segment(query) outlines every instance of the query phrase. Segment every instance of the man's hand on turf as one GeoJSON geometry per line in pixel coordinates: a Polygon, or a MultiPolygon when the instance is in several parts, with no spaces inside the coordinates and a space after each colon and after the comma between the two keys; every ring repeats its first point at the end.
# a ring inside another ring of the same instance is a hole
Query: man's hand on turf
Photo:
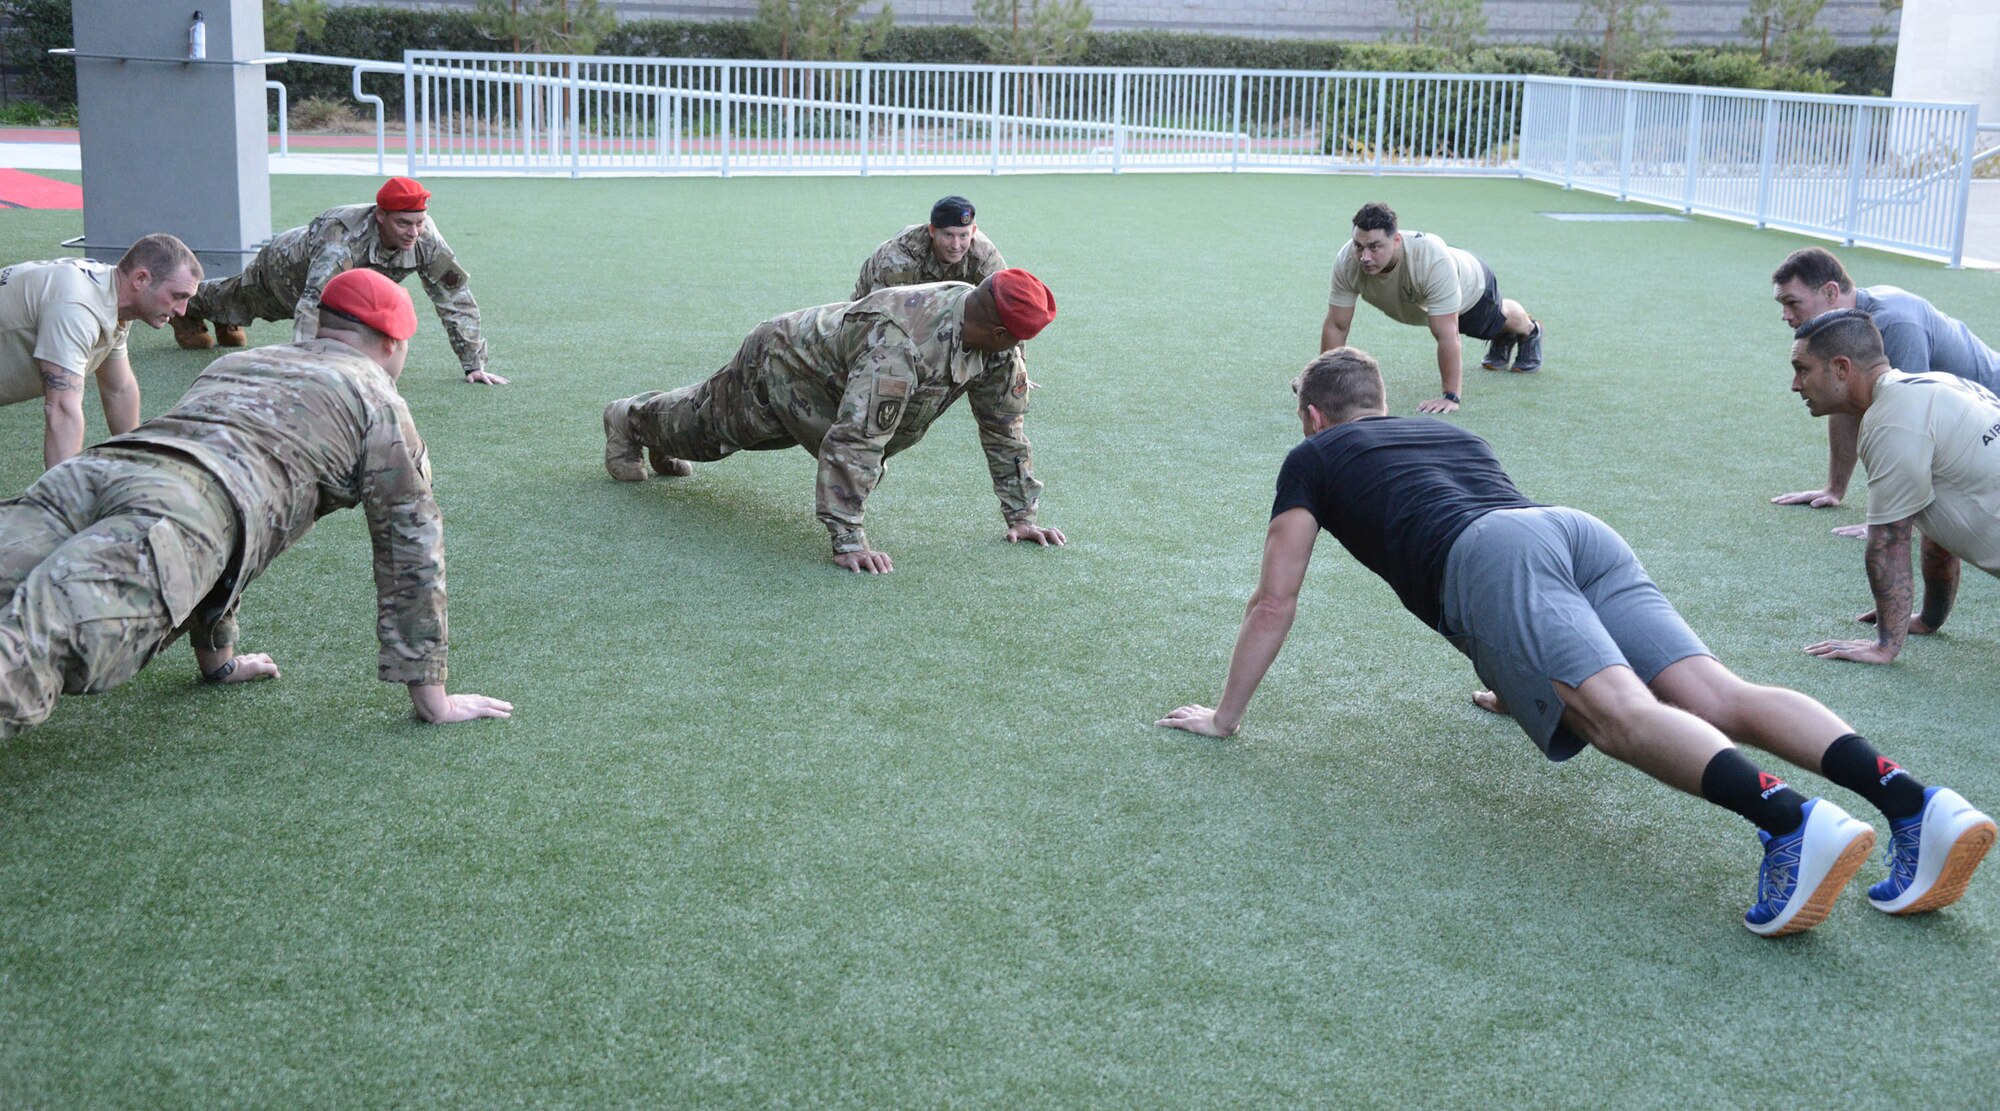
{"type": "Polygon", "coordinates": [[[509,380],[505,377],[483,370],[466,373],[465,380],[469,383],[500,385],[508,384],[509,380]]]}
{"type": "Polygon", "coordinates": [[[506,718],[511,717],[512,703],[478,694],[447,694],[442,684],[428,683],[410,683],[408,687],[415,714],[424,721],[437,724],[463,722],[487,717],[506,718]]]}
{"type": "Polygon", "coordinates": [[[1424,401],[1417,406],[1417,412],[1439,414],[1454,412],[1460,409],[1460,403],[1441,396],[1424,401]]]}
{"type": "Polygon", "coordinates": [[[1898,652],[1875,641],[1855,641],[1829,640],[1807,646],[1804,651],[1821,659],[1842,660],[1878,665],[1892,663],[1898,652]]]}
{"type": "Polygon", "coordinates": [[[1472,701],[1475,706],[1490,713],[1505,715],[1509,712],[1504,702],[1497,693],[1491,690],[1479,690],[1472,695],[1472,701]]]}
{"type": "Polygon", "coordinates": [[[1773,504],[1784,505],[1807,505],[1813,508],[1834,508],[1842,504],[1843,495],[1823,488],[1815,490],[1793,492],[1779,495],[1770,499],[1773,504]]]}
{"type": "Polygon", "coordinates": [[[237,655],[232,647],[210,650],[196,649],[197,665],[204,679],[216,683],[239,683],[280,677],[279,668],[269,654],[259,653],[237,655]]]}
{"type": "Polygon", "coordinates": [[[1868,526],[1864,524],[1855,524],[1836,527],[1830,530],[1833,535],[1846,538],[1867,538],[1868,526]]]}
{"type": "Polygon", "coordinates": [[[1010,526],[1005,535],[1005,539],[1010,543],[1030,541],[1042,546],[1062,546],[1067,543],[1064,534],[1058,529],[1040,527],[1031,523],[1023,523],[1010,526]]]}
{"type": "MultiPolygon", "coordinates": [[[[1924,622],[1920,615],[1913,614],[1910,619],[1908,632],[1913,635],[1932,635],[1938,630],[1924,622]]],[[[1858,615],[1856,620],[1861,623],[1872,625],[1876,624],[1877,614],[1874,608],[1858,615]]]]}
{"type": "Polygon", "coordinates": [[[892,561],[886,553],[874,550],[863,550],[856,552],[840,553],[833,555],[833,563],[855,573],[884,574],[892,572],[892,561]]]}
{"type": "Polygon", "coordinates": [[[1240,723],[1235,723],[1226,728],[1219,725],[1216,719],[1216,710],[1197,704],[1190,704],[1176,709],[1164,718],[1155,722],[1156,726],[1172,728],[1212,737],[1224,738],[1234,735],[1240,723]]]}

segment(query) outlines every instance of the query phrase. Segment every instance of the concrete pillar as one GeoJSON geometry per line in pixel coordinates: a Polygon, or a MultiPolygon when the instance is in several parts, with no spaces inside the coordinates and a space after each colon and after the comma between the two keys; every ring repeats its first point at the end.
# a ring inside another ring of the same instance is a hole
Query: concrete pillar
{"type": "Polygon", "coordinates": [[[1982,124],[2000,126],[2000,4],[1990,0],[1907,0],[1902,13],[1893,97],[1922,100],[1977,103],[1982,124]]]}
{"type": "Polygon", "coordinates": [[[150,232],[172,232],[197,252],[209,278],[237,274],[271,232],[264,67],[253,62],[264,54],[261,0],[73,0],[84,199],[85,253],[91,258],[115,262],[132,242],[150,232]],[[197,7],[204,18],[205,58],[190,61],[190,29],[197,7]]]}

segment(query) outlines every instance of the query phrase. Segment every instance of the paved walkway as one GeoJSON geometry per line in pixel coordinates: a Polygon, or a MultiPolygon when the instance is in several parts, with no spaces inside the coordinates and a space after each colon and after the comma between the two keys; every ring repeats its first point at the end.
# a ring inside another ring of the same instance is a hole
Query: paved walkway
{"type": "MultiPolygon", "coordinates": [[[[290,155],[270,154],[271,174],[328,174],[366,176],[378,173],[373,136],[301,136],[292,136],[290,155]]],[[[75,130],[0,128],[0,168],[80,170],[80,154],[75,130]]],[[[1966,223],[1965,266],[2000,272],[2000,178],[1973,182],[1966,223]]],[[[382,172],[397,174],[404,165],[400,152],[391,151],[383,165],[382,172]]],[[[486,173],[454,176],[496,176],[486,173]]]]}

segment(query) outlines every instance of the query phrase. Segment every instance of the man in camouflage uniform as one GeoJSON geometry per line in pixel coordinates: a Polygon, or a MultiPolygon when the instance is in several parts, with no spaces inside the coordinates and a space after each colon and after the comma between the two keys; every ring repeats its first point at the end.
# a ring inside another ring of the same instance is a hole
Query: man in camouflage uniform
{"type": "Polygon", "coordinates": [[[1063,533],[1034,524],[1042,484],[1034,478],[1030,445],[1023,431],[1028,382],[1013,348],[1038,332],[1055,314],[1054,299],[1038,278],[1012,268],[974,285],[940,283],[883,290],[856,301],[809,308],[766,321],[753,330],[730,363],[706,381],[668,393],[654,391],[611,403],[604,412],[606,470],[623,482],[645,479],[644,449],[658,473],[683,477],[692,471],[687,461],[715,461],[735,452],[801,446],[817,457],[816,515],[830,532],[835,563],[854,572],[884,573],[893,569],[888,555],[870,548],[862,528],[863,504],[882,476],[887,458],[917,443],[933,421],[963,393],[971,406],[1010,540],[1063,545],[1063,533]]]}
{"type": "Polygon", "coordinates": [[[60,694],[98,693],[126,682],[184,631],[190,636],[203,677],[221,683],[273,678],[279,671],[267,654],[237,655],[235,611],[248,584],[327,512],[361,504],[373,543],[381,679],[406,683],[418,716],[433,722],[509,715],[510,704],[480,695],[446,695],[447,624],[441,517],[432,496],[426,451],[395,388],[416,322],[407,294],[380,274],[355,269],[327,283],[316,340],[235,354],[212,363],[173,410],[53,467],[22,496],[0,507],[0,739],[48,719],[60,694]]]}
{"type": "Polygon", "coordinates": [[[505,385],[507,379],[486,370],[487,348],[481,335],[479,309],[469,287],[469,277],[427,214],[428,191],[411,178],[396,177],[379,189],[375,204],[342,206],[328,210],[306,226],[285,231],[266,244],[240,275],[203,282],[184,315],[173,320],[177,342],[186,349],[245,346],[244,327],[254,320],[294,320],[294,340],[309,340],[316,335],[321,291],[334,276],[357,266],[372,269],[399,283],[416,272],[435,308],[468,382],[505,385]],[[217,336],[211,339],[204,322],[215,320],[217,336]]]}
{"type": "Polygon", "coordinates": [[[956,195],[944,197],[935,204],[928,224],[912,225],[879,246],[862,267],[851,300],[858,300],[883,288],[948,281],[977,284],[1007,267],[1000,253],[974,222],[975,210],[967,199],[956,195]]]}

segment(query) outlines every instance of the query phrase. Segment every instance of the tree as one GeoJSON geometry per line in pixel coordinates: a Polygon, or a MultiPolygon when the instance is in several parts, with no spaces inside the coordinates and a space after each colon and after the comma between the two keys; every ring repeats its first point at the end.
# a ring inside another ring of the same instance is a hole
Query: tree
{"type": "Polygon", "coordinates": [[[1012,65],[1053,65],[1081,57],[1089,47],[1089,30],[1095,16],[1088,0],[974,0],[975,31],[995,62],[1012,65]]]}
{"type": "Polygon", "coordinates": [[[481,33],[490,38],[508,40],[514,52],[585,55],[593,53],[597,44],[615,25],[615,14],[595,0],[480,0],[473,18],[481,33]]]}
{"type": "Polygon", "coordinates": [[[323,33],[327,18],[325,0],[262,0],[265,49],[281,52],[295,50],[301,37],[316,38],[323,33]]]}
{"type": "Polygon", "coordinates": [[[760,0],[751,35],[763,53],[780,60],[824,61],[854,61],[879,46],[893,24],[893,9],[886,2],[878,13],[865,21],[855,20],[865,0],[760,0]]]}
{"type": "Polygon", "coordinates": [[[1411,25],[1410,42],[1417,44],[1429,44],[1457,52],[1469,50],[1486,34],[1487,26],[1483,0],[1397,0],[1398,14],[1411,25]]]}
{"type": "Polygon", "coordinates": [[[1580,0],[1577,27],[1601,34],[1597,77],[1611,80],[1628,71],[1632,60],[1642,53],[1661,45],[1667,37],[1666,10],[1657,0],[1580,0]]]}
{"type": "Polygon", "coordinates": [[[1833,35],[1814,25],[1827,0],[1750,0],[1749,11],[1741,25],[1743,35],[1760,42],[1760,59],[1779,65],[1809,65],[1824,58],[1833,48],[1833,35]]]}

